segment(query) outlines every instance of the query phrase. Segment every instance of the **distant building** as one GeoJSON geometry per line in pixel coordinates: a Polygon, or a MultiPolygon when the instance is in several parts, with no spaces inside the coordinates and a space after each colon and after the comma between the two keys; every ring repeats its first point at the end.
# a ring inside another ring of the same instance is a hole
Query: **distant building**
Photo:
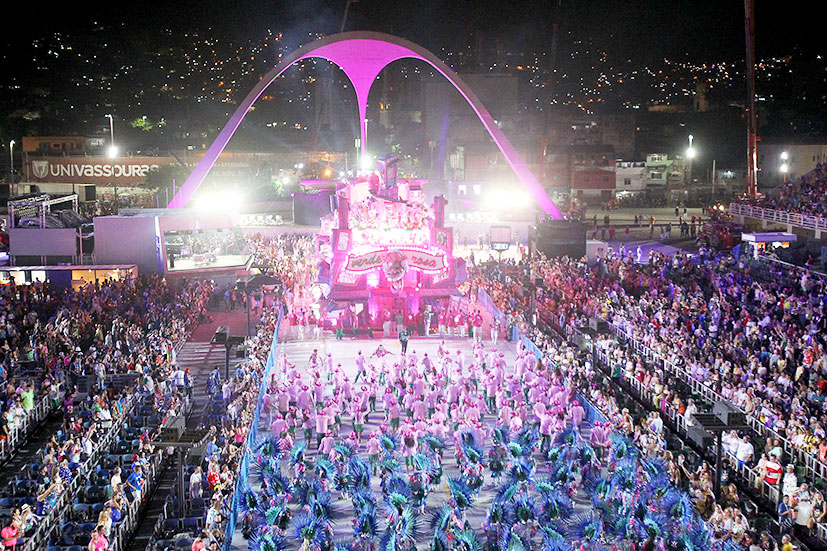
{"type": "Polygon", "coordinates": [[[821,137],[796,136],[787,138],[768,138],[759,142],[757,151],[758,179],[760,185],[773,186],[784,180],[785,177],[789,179],[796,178],[814,169],[818,163],[827,162],[827,138],[821,137]],[[781,158],[786,153],[787,159],[781,158]],[[786,164],[786,172],[782,171],[786,164]]]}
{"type": "Polygon", "coordinates": [[[88,139],[83,136],[24,136],[22,139],[22,149],[24,153],[43,155],[82,155],[88,152],[88,139]]]}
{"type": "Polygon", "coordinates": [[[683,185],[687,180],[687,170],[688,166],[686,160],[680,156],[671,156],[661,153],[654,153],[646,156],[645,166],[646,168],[646,183],[648,189],[663,189],[667,186],[676,186],[683,185]]]}
{"type": "Polygon", "coordinates": [[[635,194],[645,192],[647,188],[647,170],[645,161],[624,161],[620,160],[615,163],[615,169],[616,185],[615,183],[616,194],[635,194]]]}
{"type": "Polygon", "coordinates": [[[693,102],[693,107],[695,112],[706,112],[710,110],[708,95],[709,86],[708,82],[699,82],[696,84],[693,102]]]}
{"type": "Polygon", "coordinates": [[[575,168],[572,174],[571,187],[571,198],[579,201],[586,200],[590,198],[600,199],[600,201],[609,201],[614,197],[616,186],[616,176],[611,167],[602,167],[580,166],[575,168]]]}
{"type": "Polygon", "coordinates": [[[668,173],[674,163],[674,159],[669,159],[667,154],[656,153],[647,155],[645,163],[646,175],[646,182],[647,188],[657,188],[666,186],[668,179],[668,173]]]}
{"type": "Polygon", "coordinates": [[[616,114],[606,115],[601,118],[599,126],[601,144],[613,147],[616,154],[621,157],[630,157],[634,155],[635,149],[636,119],[634,114],[630,113],[626,114],[616,114]]]}

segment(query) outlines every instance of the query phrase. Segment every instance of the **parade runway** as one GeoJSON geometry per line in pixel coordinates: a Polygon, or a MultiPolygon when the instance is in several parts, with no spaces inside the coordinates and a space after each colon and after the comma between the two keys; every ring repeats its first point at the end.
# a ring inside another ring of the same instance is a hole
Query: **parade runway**
{"type": "MultiPolygon", "coordinates": [[[[352,380],[356,374],[355,358],[360,350],[369,357],[381,343],[393,356],[388,357],[389,362],[400,356],[401,344],[395,339],[345,339],[337,342],[330,333],[328,338],[317,340],[289,340],[279,344],[279,357],[285,352],[289,361],[299,367],[306,366],[314,348],[318,349],[319,357],[324,358],[329,352],[333,355],[334,365],[340,363],[352,380]]],[[[453,442],[447,438],[445,452],[443,486],[431,488],[425,513],[418,519],[417,546],[418,551],[429,550],[433,534],[429,525],[432,513],[448,499],[447,487],[444,483],[448,478],[459,475],[453,442]]],[[[467,514],[467,520],[484,541],[482,526],[497,490],[489,471],[487,470],[484,485],[467,514]]],[[[352,538],[352,524],[353,514],[350,499],[337,500],[338,516],[334,523],[335,540],[340,541],[352,538]]],[[[424,338],[420,337],[409,340],[408,353],[416,352],[420,359],[427,353],[429,357],[437,355],[441,339],[437,337],[424,338]]],[[[473,341],[469,338],[452,337],[444,340],[444,345],[452,354],[461,349],[468,362],[473,359],[473,341]]],[[[506,372],[511,372],[516,358],[516,344],[500,340],[496,347],[498,352],[504,353],[508,367],[506,372]]],[[[378,431],[385,418],[379,402],[377,411],[368,418],[364,433],[366,438],[373,431],[378,431]]],[[[589,498],[581,493],[574,500],[575,514],[585,512],[590,506],[589,498]]],[[[238,526],[232,545],[233,551],[247,550],[247,541],[241,537],[238,526]]],[[[343,415],[339,438],[345,439],[351,430],[351,416],[343,415]]],[[[373,476],[370,484],[375,496],[381,495],[379,476],[373,476]]],[[[537,474],[545,474],[545,461],[537,455],[537,474]]],[[[485,411],[484,423],[490,428],[494,426],[494,416],[485,411]]],[[[585,423],[580,427],[583,438],[589,438],[590,426],[585,423]]],[[[263,418],[259,433],[263,436],[271,434],[263,418]]],[[[257,477],[251,468],[251,482],[254,489],[258,487],[257,477]]],[[[315,459],[319,455],[312,441],[309,455],[315,459]]],[[[298,549],[296,542],[290,537],[291,549],[298,549]]],[[[489,338],[484,344],[489,352],[492,346],[489,338]]],[[[363,443],[359,453],[367,460],[363,443]]],[[[385,528],[384,519],[379,522],[380,533],[385,528]]],[[[300,431],[297,440],[302,438],[300,431]]]]}
{"type": "MultiPolygon", "coordinates": [[[[380,345],[393,354],[387,357],[387,362],[392,363],[400,358],[401,346],[398,340],[389,338],[371,339],[364,338],[336,340],[331,332],[325,332],[325,338],[321,340],[288,340],[279,344],[278,352],[280,358],[283,353],[287,353],[288,360],[300,368],[308,365],[308,360],[314,349],[318,349],[319,358],[326,358],[328,353],[332,354],[335,365],[340,363],[351,381],[356,375],[355,359],[360,350],[368,359],[380,345]]],[[[435,337],[412,337],[408,344],[408,354],[415,352],[421,361],[425,353],[432,358],[437,356],[439,346],[443,339],[435,337]]],[[[473,342],[471,338],[451,337],[444,339],[444,347],[450,350],[452,354],[456,354],[456,350],[461,350],[468,364],[473,358],[473,342]]],[[[500,339],[495,347],[488,338],[484,340],[486,354],[493,347],[504,354],[507,364],[511,370],[516,359],[516,344],[500,339]]]]}

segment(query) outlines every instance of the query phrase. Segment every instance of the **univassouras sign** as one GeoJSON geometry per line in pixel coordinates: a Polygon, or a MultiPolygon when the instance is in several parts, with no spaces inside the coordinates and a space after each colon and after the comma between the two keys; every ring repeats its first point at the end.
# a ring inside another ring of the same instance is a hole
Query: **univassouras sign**
{"type": "Polygon", "coordinates": [[[119,184],[139,184],[145,181],[150,172],[177,162],[173,157],[127,157],[111,160],[104,157],[58,157],[29,157],[27,163],[27,179],[32,182],[67,183],[79,184],[84,183],[103,185],[111,184],[114,176],[119,184]]]}

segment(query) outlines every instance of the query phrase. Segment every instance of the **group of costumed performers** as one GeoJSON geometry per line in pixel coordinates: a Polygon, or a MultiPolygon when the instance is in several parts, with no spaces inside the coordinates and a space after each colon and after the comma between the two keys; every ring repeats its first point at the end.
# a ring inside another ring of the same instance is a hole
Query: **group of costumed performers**
{"type": "Polygon", "coordinates": [[[360,391],[334,372],[315,397],[317,415],[324,415],[334,404],[331,422],[320,425],[322,439],[313,439],[311,415],[289,415],[298,406],[302,375],[288,364],[270,387],[275,418],[273,434],[249,452],[260,476],[241,495],[240,516],[252,551],[412,551],[427,541],[431,551],[579,551],[676,550],[697,551],[720,548],[694,510],[688,496],[673,485],[663,463],[643,459],[631,440],[601,423],[591,428],[588,438],[581,434],[585,412],[576,399],[576,387],[591,384],[580,376],[549,368],[521,349],[513,373],[506,374],[504,356],[486,352],[478,342],[474,361],[465,364],[461,354],[440,353],[437,358],[375,354],[357,367],[369,382],[360,391]],[[343,412],[353,412],[354,429],[369,422],[369,415],[382,415],[384,420],[364,444],[354,435],[338,439],[343,412]],[[305,428],[304,438],[296,438],[297,429],[305,428]],[[384,385],[378,383],[380,371],[386,376],[384,385]],[[456,469],[447,458],[454,455],[456,469]],[[351,522],[336,522],[350,516],[351,522]]]}

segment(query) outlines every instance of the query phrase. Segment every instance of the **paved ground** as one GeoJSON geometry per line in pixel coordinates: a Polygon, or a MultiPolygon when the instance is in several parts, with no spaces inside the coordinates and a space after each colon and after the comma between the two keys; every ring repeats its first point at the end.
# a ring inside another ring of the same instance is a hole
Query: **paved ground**
{"type": "MultiPolygon", "coordinates": [[[[291,341],[282,344],[280,351],[286,353],[289,360],[298,366],[306,365],[309,357],[315,347],[325,357],[329,351],[336,363],[340,363],[351,378],[355,377],[356,371],[354,360],[360,349],[364,355],[370,355],[380,344],[398,356],[401,350],[398,341],[390,339],[362,339],[337,341],[331,337],[321,340],[291,341]]],[[[446,499],[445,487],[438,489],[433,487],[427,501],[426,514],[419,519],[418,551],[428,550],[433,533],[428,530],[431,512],[443,504],[446,499]]],[[[481,528],[493,498],[496,494],[494,484],[489,472],[484,486],[468,515],[469,524],[481,535],[481,528]]],[[[353,513],[351,502],[345,499],[337,502],[338,518],[334,524],[335,535],[338,540],[351,538],[353,513]]],[[[425,338],[413,338],[409,343],[409,352],[415,351],[420,358],[426,353],[435,357],[441,340],[437,337],[425,338]]],[[[445,454],[443,483],[449,477],[458,475],[453,445],[449,442],[445,454]]],[[[462,349],[467,358],[472,357],[472,340],[465,338],[445,339],[445,346],[451,350],[462,349]]],[[[496,347],[498,351],[504,352],[510,370],[516,357],[516,344],[500,341],[496,347]]],[[[369,417],[365,429],[365,435],[378,428],[384,420],[380,402],[378,411],[369,417]]],[[[232,549],[238,551],[247,550],[247,541],[241,536],[239,527],[233,540],[232,549]]],[[[583,495],[575,499],[576,511],[582,512],[590,505],[583,495]]],[[[351,420],[349,416],[343,416],[341,436],[345,437],[350,432],[351,420]]],[[[381,496],[378,476],[371,481],[375,496],[381,496]]],[[[545,461],[539,459],[537,471],[544,474],[545,461]]],[[[583,436],[588,437],[589,425],[584,425],[581,429],[583,436]]],[[[490,414],[485,416],[487,422],[493,424],[494,417],[490,414]]],[[[311,447],[311,455],[315,455],[315,441],[311,447]]],[[[386,526],[380,520],[380,532],[386,526]]],[[[486,350],[491,347],[490,341],[486,341],[486,350]]],[[[363,446],[360,451],[367,461],[363,446]]],[[[267,430],[262,426],[262,435],[267,430]]]]}

